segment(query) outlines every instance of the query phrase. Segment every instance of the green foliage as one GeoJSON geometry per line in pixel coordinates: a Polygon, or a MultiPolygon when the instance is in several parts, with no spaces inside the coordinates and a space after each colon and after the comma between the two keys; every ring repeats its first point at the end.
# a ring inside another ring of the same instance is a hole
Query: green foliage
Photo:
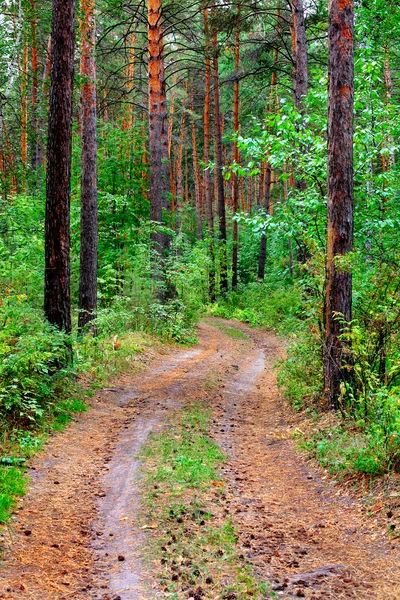
{"type": "Polygon", "coordinates": [[[161,337],[168,340],[174,340],[181,343],[192,343],[196,341],[195,335],[193,329],[193,322],[188,313],[184,304],[181,300],[176,299],[164,304],[152,304],[149,309],[149,316],[152,328],[155,333],[161,337]]]}
{"type": "Polygon", "coordinates": [[[11,511],[16,507],[17,502],[17,498],[23,496],[26,490],[27,480],[22,469],[11,466],[0,466],[0,524],[6,523],[10,516],[11,511]]]}
{"type": "Polygon", "coordinates": [[[372,476],[381,475],[391,470],[399,471],[400,442],[399,437],[399,396],[384,400],[377,397],[375,407],[375,421],[368,421],[362,418],[351,418],[331,417],[326,424],[323,420],[318,422],[318,429],[307,435],[305,440],[301,440],[301,445],[325,467],[332,473],[347,476],[356,473],[364,473],[372,476]]]}
{"type": "Polygon", "coordinates": [[[0,319],[3,324],[0,335],[0,410],[3,419],[25,423],[41,421],[55,401],[57,395],[71,371],[70,367],[64,367],[69,361],[68,341],[64,335],[54,330],[43,318],[39,311],[30,307],[25,297],[7,297],[0,308],[0,319]]]}
{"type": "Polygon", "coordinates": [[[278,382],[286,397],[290,402],[293,407],[297,410],[307,407],[312,407],[318,404],[323,392],[322,365],[322,356],[320,339],[311,331],[304,330],[292,340],[290,345],[287,350],[287,355],[285,359],[281,361],[278,373],[278,382]]]}
{"type": "Polygon", "coordinates": [[[292,286],[286,289],[282,287],[274,290],[269,284],[252,283],[241,287],[234,291],[230,292],[224,299],[220,299],[216,304],[208,307],[208,314],[225,318],[235,318],[251,325],[275,329],[282,333],[294,333],[300,326],[299,318],[303,313],[300,287],[292,286]]]}

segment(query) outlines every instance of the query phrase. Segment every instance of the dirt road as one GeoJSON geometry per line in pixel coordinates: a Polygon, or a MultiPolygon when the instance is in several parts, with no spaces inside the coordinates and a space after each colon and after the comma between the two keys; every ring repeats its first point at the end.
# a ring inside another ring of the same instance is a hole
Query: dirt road
{"type": "Polygon", "coordinates": [[[223,471],[227,484],[223,502],[237,527],[243,554],[261,580],[270,580],[277,596],[282,598],[355,599],[400,599],[400,566],[398,550],[383,533],[366,522],[359,504],[343,494],[295,451],[285,418],[288,410],[278,393],[272,364],[282,353],[281,343],[274,335],[251,330],[243,325],[214,319],[200,324],[198,346],[155,358],[144,372],[123,379],[94,398],[90,412],[81,415],[65,432],[52,437],[43,453],[33,461],[31,472],[32,484],[12,523],[12,534],[5,532],[2,543],[6,548],[0,570],[0,598],[47,600],[79,599],[128,600],[164,597],[147,565],[142,561],[140,549],[146,534],[137,523],[140,498],[138,453],[150,432],[163,428],[166,414],[182,406],[187,398],[201,398],[206,392],[201,383],[208,377],[218,378],[219,390],[212,401],[214,437],[229,456],[223,471]],[[229,336],[229,326],[245,333],[245,339],[229,336]]]}

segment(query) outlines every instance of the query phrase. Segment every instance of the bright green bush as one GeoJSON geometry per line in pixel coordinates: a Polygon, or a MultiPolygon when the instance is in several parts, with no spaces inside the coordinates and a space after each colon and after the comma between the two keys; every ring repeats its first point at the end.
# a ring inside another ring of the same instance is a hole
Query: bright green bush
{"type": "Polygon", "coordinates": [[[293,285],[286,288],[282,287],[273,287],[267,284],[253,282],[247,285],[239,286],[237,290],[229,293],[225,298],[219,299],[217,303],[208,307],[209,314],[225,318],[234,318],[248,323],[252,326],[260,326],[274,329],[282,333],[295,333],[301,326],[300,318],[304,313],[301,290],[299,287],[293,285]]]}
{"type": "Polygon", "coordinates": [[[57,401],[57,396],[71,372],[70,361],[70,348],[66,337],[51,327],[44,319],[40,311],[31,307],[24,296],[5,298],[0,309],[0,318],[3,326],[0,332],[0,407],[1,417],[8,421],[16,421],[27,424],[40,421],[46,413],[57,401]]]}

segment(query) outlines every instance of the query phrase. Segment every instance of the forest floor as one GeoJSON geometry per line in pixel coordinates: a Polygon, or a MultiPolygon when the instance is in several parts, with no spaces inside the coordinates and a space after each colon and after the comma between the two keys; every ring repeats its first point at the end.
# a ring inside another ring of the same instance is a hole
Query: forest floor
{"type": "MultiPolygon", "coordinates": [[[[180,349],[155,356],[141,373],[125,376],[92,398],[90,411],[78,416],[65,432],[53,435],[42,453],[32,461],[30,489],[0,541],[5,548],[0,569],[0,598],[47,600],[79,599],[128,600],[169,596],[157,578],[164,561],[156,553],[146,558],[146,546],[160,533],[143,519],[141,504],[142,459],[138,456],[151,431],[156,435],[167,427],[171,415],[182,410],[188,400],[204,402],[212,411],[212,437],[228,456],[221,469],[223,491],[217,485],[207,500],[215,519],[229,517],[237,534],[238,555],[249,567],[257,580],[271,582],[270,590],[279,598],[354,599],[400,599],[400,566],[398,541],[387,536],[380,525],[366,515],[364,506],[296,451],[291,434],[296,427],[296,419],[278,392],[273,366],[283,353],[282,343],[274,334],[250,329],[242,324],[209,318],[199,326],[199,344],[190,349],[180,349]]],[[[171,598],[236,598],[234,592],[220,596],[218,586],[225,576],[223,560],[218,572],[195,591],[183,588],[171,598]]],[[[186,523],[186,534],[195,533],[195,524],[186,523]]]]}

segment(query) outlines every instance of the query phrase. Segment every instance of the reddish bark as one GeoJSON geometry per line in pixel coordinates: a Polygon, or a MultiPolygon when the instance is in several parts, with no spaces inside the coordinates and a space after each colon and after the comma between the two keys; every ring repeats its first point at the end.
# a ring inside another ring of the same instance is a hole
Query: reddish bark
{"type": "Polygon", "coordinates": [[[220,290],[223,295],[228,291],[226,245],[227,238],[226,225],[225,200],[223,170],[223,154],[222,141],[221,118],[220,104],[219,81],[218,48],[217,31],[214,26],[212,34],[213,56],[214,105],[215,129],[215,171],[217,198],[217,210],[219,230],[219,240],[220,244],[219,249],[220,277],[220,290]]]}
{"type": "Polygon", "coordinates": [[[27,95],[28,73],[28,43],[26,39],[23,46],[22,59],[20,78],[20,90],[21,98],[20,96],[21,119],[21,136],[20,140],[21,158],[22,166],[27,167],[28,145],[28,110],[27,95]]]}
{"type": "Polygon", "coordinates": [[[209,247],[210,257],[209,280],[209,294],[211,302],[215,301],[216,294],[215,283],[215,258],[214,235],[213,195],[210,175],[210,171],[208,167],[210,160],[210,116],[211,94],[211,59],[212,49],[210,41],[208,18],[208,8],[203,9],[204,26],[205,48],[205,89],[204,112],[204,162],[205,166],[204,175],[204,193],[206,205],[210,243],[209,247]]]}
{"type": "Polygon", "coordinates": [[[351,369],[349,369],[346,344],[340,337],[343,331],[343,324],[351,323],[352,313],[352,275],[347,269],[336,262],[352,250],[353,246],[353,118],[354,50],[353,36],[354,26],[354,11],[353,0],[329,0],[329,59],[328,63],[329,81],[328,140],[328,231],[325,294],[324,319],[325,327],[324,362],[324,377],[325,393],[329,406],[333,409],[339,408],[343,384],[351,378],[351,369]]]}
{"type": "MultiPolygon", "coordinates": [[[[148,0],[148,41],[149,59],[148,63],[149,81],[149,140],[150,162],[150,217],[152,221],[161,225],[163,221],[163,209],[169,208],[168,196],[170,187],[169,182],[168,131],[168,120],[166,100],[166,87],[164,69],[164,58],[162,20],[162,0],[148,0]]],[[[160,280],[164,280],[163,269],[164,263],[163,259],[169,247],[169,236],[159,230],[152,235],[152,239],[155,251],[158,255],[158,260],[153,263],[153,278],[160,280]]],[[[160,288],[158,292],[160,301],[164,300],[166,291],[160,288]]]]}
{"type": "Polygon", "coordinates": [[[70,188],[72,137],[72,114],[74,55],[74,34],[75,0],[53,0],[50,100],[48,134],[45,236],[45,276],[44,309],[49,322],[67,333],[71,331],[70,295],[70,188]]]}
{"type": "Polygon", "coordinates": [[[300,113],[304,111],[303,99],[308,94],[308,64],[307,45],[305,24],[303,0],[291,0],[292,4],[292,21],[293,25],[292,30],[293,34],[293,60],[294,64],[293,75],[295,104],[300,113]]]}
{"type": "Polygon", "coordinates": [[[37,48],[37,13],[36,0],[31,0],[30,6],[31,8],[31,75],[31,112],[32,134],[32,140],[30,144],[31,152],[31,159],[32,169],[35,170],[39,167],[38,160],[38,154],[37,150],[38,140],[38,89],[38,71],[37,48]]]}

